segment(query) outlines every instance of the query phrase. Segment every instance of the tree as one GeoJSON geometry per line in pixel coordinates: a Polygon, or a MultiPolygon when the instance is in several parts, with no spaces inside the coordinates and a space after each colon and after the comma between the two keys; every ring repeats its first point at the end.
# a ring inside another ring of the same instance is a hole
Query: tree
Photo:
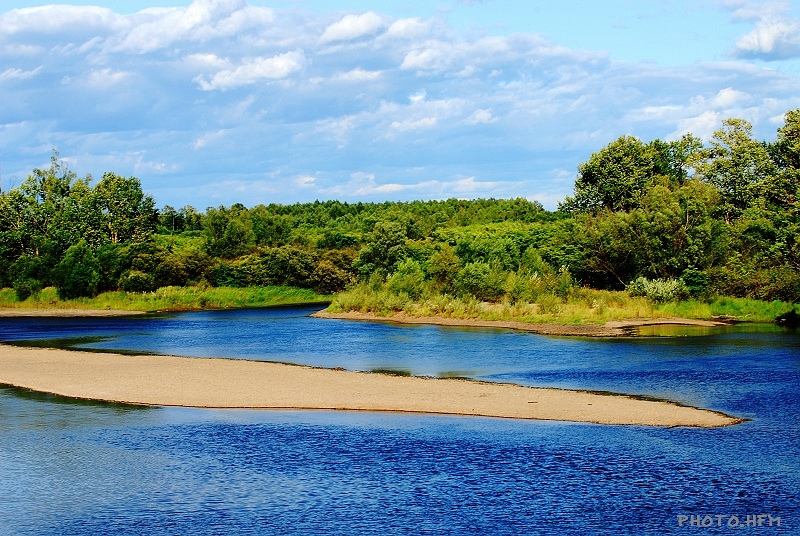
{"type": "Polygon", "coordinates": [[[371,235],[362,249],[356,262],[356,267],[361,275],[368,279],[370,274],[378,272],[383,277],[395,271],[395,265],[406,256],[407,250],[406,243],[407,237],[405,227],[396,221],[380,221],[375,224],[371,235]]]}
{"type": "Polygon", "coordinates": [[[443,290],[452,288],[453,283],[461,267],[461,261],[456,254],[454,249],[449,244],[445,243],[440,245],[438,249],[429,259],[427,263],[427,272],[439,288],[443,290]]]}
{"type": "Polygon", "coordinates": [[[723,122],[723,127],[714,133],[711,147],[703,151],[703,158],[696,164],[696,172],[702,179],[718,188],[722,196],[724,219],[729,223],[740,216],[755,200],[761,187],[772,178],[776,170],[774,163],[765,145],[752,139],[752,125],[744,119],[728,119],[723,122]]]}
{"type": "Polygon", "coordinates": [[[107,232],[108,239],[113,243],[132,241],[141,242],[147,240],[155,230],[158,222],[158,213],[155,207],[155,200],[150,196],[143,193],[139,179],[133,177],[125,178],[110,172],[104,174],[101,180],[93,190],[100,210],[102,214],[102,222],[107,232]]]}
{"type": "Polygon", "coordinates": [[[575,183],[575,198],[568,197],[560,206],[560,210],[568,212],[595,212],[602,209],[627,211],[639,207],[643,197],[653,185],[660,184],[673,188],[680,187],[689,177],[690,168],[702,146],[701,141],[692,135],[684,135],[680,140],[668,142],[657,139],[647,145],[636,137],[622,136],[591,156],[589,160],[579,166],[579,173],[575,183]]]}
{"type": "Polygon", "coordinates": [[[575,197],[566,200],[561,208],[574,212],[596,211],[600,209],[621,210],[628,210],[636,206],[640,197],[651,182],[653,167],[647,146],[637,138],[629,136],[622,136],[596,153],[592,154],[589,160],[579,166],[575,187],[575,197]]]}
{"type": "Polygon", "coordinates": [[[227,259],[232,259],[249,253],[253,250],[255,243],[255,236],[246,210],[229,209],[222,206],[216,209],[212,208],[207,209],[206,215],[203,219],[203,228],[207,251],[210,255],[227,259]]]}
{"type": "Polygon", "coordinates": [[[63,260],[53,269],[53,277],[56,284],[58,296],[62,299],[72,299],[87,296],[93,296],[97,293],[99,284],[101,279],[99,263],[85,240],[81,240],[67,250],[63,260]]]}

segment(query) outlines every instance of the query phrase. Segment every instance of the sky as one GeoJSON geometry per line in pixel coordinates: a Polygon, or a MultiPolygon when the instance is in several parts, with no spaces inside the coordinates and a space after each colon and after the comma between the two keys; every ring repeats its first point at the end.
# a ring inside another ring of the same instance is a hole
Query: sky
{"type": "Polygon", "coordinates": [[[78,176],[91,175],[96,183],[105,172],[137,177],[159,206],[196,207],[306,202],[332,199],[355,202],[525,197],[553,210],[572,191],[579,164],[621,135],[670,140],[689,132],[708,141],[727,117],[751,121],[756,139],[773,141],[787,111],[800,108],[800,2],[781,0],[565,0],[558,2],[534,0],[76,0],[56,6],[33,0],[5,0],[0,9],[0,190],[17,187],[34,168],[47,168],[53,149],[78,176]]]}

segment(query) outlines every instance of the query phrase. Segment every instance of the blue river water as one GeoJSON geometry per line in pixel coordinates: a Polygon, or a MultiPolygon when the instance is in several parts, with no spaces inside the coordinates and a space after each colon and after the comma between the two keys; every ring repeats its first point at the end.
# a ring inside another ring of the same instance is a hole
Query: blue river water
{"type": "Polygon", "coordinates": [[[0,534],[654,534],[800,534],[800,333],[769,326],[736,326],[689,337],[651,337],[608,339],[556,338],[503,330],[400,325],[311,318],[312,307],[284,308],[166,314],[119,318],[1,319],[0,340],[89,349],[277,361],[360,370],[389,369],[430,376],[461,376],[531,385],[613,391],[661,397],[750,419],[745,423],[720,429],[660,428],[459,417],[316,411],[268,411],[141,407],[80,401],[0,386],[0,534]]]}

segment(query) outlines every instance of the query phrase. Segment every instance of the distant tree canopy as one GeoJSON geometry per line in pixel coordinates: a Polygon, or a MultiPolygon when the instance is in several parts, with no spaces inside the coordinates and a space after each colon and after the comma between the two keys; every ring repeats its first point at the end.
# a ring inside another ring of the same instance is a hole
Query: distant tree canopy
{"type": "Polygon", "coordinates": [[[156,209],[153,199],[142,191],[139,180],[106,172],[95,185],[91,176],[79,178],[53,154],[49,169],[35,169],[18,188],[0,194],[0,286],[13,286],[21,299],[53,284],[64,298],[118,289],[141,292],[173,285],[295,285],[330,294],[362,281],[415,299],[427,292],[465,296],[487,301],[554,300],[579,285],[618,290],[643,279],[680,281],[694,295],[716,294],[799,301],[800,290],[800,110],[788,111],[774,142],[754,141],[750,124],[740,119],[726,120],[707,145],[689,134],[676,141],[643,141],[626,135],[614,140],[578,167],[574,195],[565,199],[557,212],[546,212],[537,201],[492,199],[367,203],[324,202],[207,208],[203,213],[190,206],[156,209]]]}

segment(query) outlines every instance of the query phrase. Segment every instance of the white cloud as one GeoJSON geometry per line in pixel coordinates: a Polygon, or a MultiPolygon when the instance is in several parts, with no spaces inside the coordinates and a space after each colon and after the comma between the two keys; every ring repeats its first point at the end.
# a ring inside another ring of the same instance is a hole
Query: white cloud
{"type": "Polygon", "coordinates": [[[374,34],[385,27],[386,23],[382,17],[374,12],[371,11],[360,15],[347,15],[337,22],[332,24],[326,28],[319,40],[320,43],[325,44],[340,41],[347,41],[374,34]]]}
{"type": "Polygon", "coordinates": [[[724,117],[719,113],[715,111],[708,110],[694,116],[679,120],[677,130],[668,137],[673,138],[677,138],[684,134],[690,133],[704,140],[710,140],[717,129],[721,126],[721,122],[724,117]]]}
{"type": "MultiPolygon", "coordinates": [[[[601,50],[571,50],[541,36],[522,33],[503,35],[495,29],[458,31],[443,16],[394,19],[379,12],[343,14],[252,7],[243,0],[196,0],[187,7],[154,8],[124,15],[105,8],[50,6],[0,13],[0,102],[14,104],[0,108],[0,151],[5,178],[45,164],[53,146],[80,165],[79,173],[114,171],[124,175],[140,173],[145,188],[158,192],[160,204],[291,202],[328,197],[383,199],[483,196],[552,199],[570,193],[575,168],[593,152],[625,133],[649,140],[690,131],[708,138],[726,117],[739,116],[751,121],[760,140],[773,136],[785,111],[800,107],[800,77],[790,62],[770,64],[770,69],[741,55],[730,61],[668,66],[613,61],[601,50]],[[131,153],[148,155],[144,160],[117,157],[131,153]],[[555,178],[551,170],[574,170],[555,178]]],[[[729,9],[754,28],[769,18],[789,23],[788,10],[741,2],[729,9]]],[[[763,38],[755,49],[766,50],[763,38]]]]}
{"type": "Polygon", "coordinates": [[[25,80],[33,77],[41,70],[41,66],[31,70],[26,71],[18,68],[7,68],[4,72],[0,73],[0,82],[14,80],[25,80]]]}
{"type": "Polygon", "coordinates": [[[760,59],[768,61],[793,59],[800,57],[800,19],[792,16],[788,13],[788,3],[781,1],[770,1],[757,3],[744,0],[729,0],[726,5],[732,12],[732,19],[739,21],[755,21],[755,28],[737,40],[733,53],[734,57],[760,59]]]}
{"type": "Polygon", "coordinates": [[[302,176],[296,178],[293,182],[296,187],[307,189],[310,188],[315,188],[317,180],[315,177],[307,176],[302,176]]]}
{"type": "Polygon", "coordinates": [[[436,71],[444,69],[450,64],[451,54],[450,47],[444,44],[438,43],[434,44],[429,44],[426,48],[409,51],[404,58],[400,66],[401,69],[428,71],[436,71]]]}
{"type": "Polygon", "coordinates": [[[261,57],[255,58],[233,68],[219,71],[208,80],[203,77],[197,77],[195,80],[204,91],[218,90],[227,90],[256,83],[260,81],[283,79],[302,69],[307,62],[302,51],[294,51],[267,58],[261,57]]]}
{"type": "Polygon", "coordinates": [[[97,90],[107,90],[125,82],[131,78],[131,73],[123,71],[119,71],[109,68],[92,70],[81,78],[82,85],[97,90]]]}
{"type": "Polygon", "coordinates": [[[430,21],[423,21],[418,18],[406,18],[396,20],[389,27],[386,32],[386,36],[392,38],[409,40],[421,38],[429,34],[432,28],[430,21]]]}
{"type": "Polygon", "coordinates": [[[377,80],[381,75],[381,71],[367,71],[360,68],[357,68],[346,72],[335,75],[334,79],[347,82],[361,82],[377,80]]]}
{"type": "Polygon", "coordinates": [[[464,122],[469,125],[488,124],[496,122],[497,118],[493,116],[490,109],[478,109],[473,112],[464,122]]]}
{"type": "Polygon", "coordinates": [[[273,9],[249,6],[244,0],[194,0],[187,8],[168,8],[144,10],[127,18],[127,22],[131,25],[130,31],[124,33],[114,49],[138,53],[146,53],[161,49],[184,40],[199,42],[233,36],[246,30],[266,26],[274,21],[274,13],[273,9]]]}
{"type": "Polygon", "coordinates": [[[16,9],[0,15],[0,36],[12,36],[16,34],[36,34],[41,35],[64,34],[72,36],[82,33],[86,33],[100,29],[106,32],[120,29],[124,26],[123,17],[106,8],[95,6],[44,5],[39,7],[16,9]]]}
{"type": "Polygon", "coordinates": [[[737,41],[735,54],[739,57],[751,57],[772,60],[779,60],[800,57],[800,20],[765,20],[759,21],[755,29],[743,36],[737,41]]]}
{"type": "Polygon", "coordinates": [[[413,119],[398,121],[393,121],[390,126],[393,129],[400,131],[407,131],[424,129],[428,129],[436,126],[438,120],[434,117],[425,117],[418,119],[413,119]]]}
{"type": "Polygon", "coordinates": [[[715,108],[724,109],[728,109],[734,105],[750,97],[747,93],[728,87],[721,90],[711,100],[710,104],[715,108]]]}

